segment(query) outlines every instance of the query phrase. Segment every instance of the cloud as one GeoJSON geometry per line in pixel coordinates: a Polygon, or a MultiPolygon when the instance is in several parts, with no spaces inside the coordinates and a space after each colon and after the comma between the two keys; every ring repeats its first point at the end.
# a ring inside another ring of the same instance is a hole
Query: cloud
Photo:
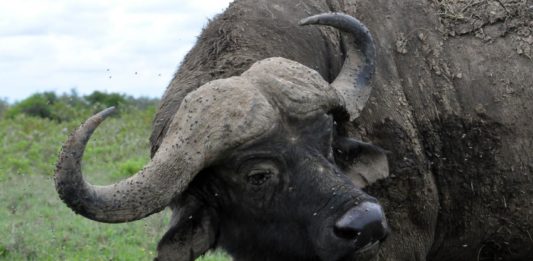
{"type": "Polygon", "coordinates": [[[153,1],[123,0],[108,1],[100,0],[85,1],[51,0],[24,0],[3,4],[0,12],[0,97],[7,97],[12,101],[21,99],[37,91],[53,90],[64,93],[75,87],[82,94],[98,90],[116,91],[138,96],[160,97],[185,53],[191,48],[202,27],[207,23],[208,18],[222,11],[232,0],[198,0],[194,1],[158,0],[153,1]]]}

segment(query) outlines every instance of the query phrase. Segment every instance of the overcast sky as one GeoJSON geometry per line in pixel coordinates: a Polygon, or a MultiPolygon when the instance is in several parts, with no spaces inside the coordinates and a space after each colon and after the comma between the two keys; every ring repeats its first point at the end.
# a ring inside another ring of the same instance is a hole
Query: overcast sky
{"type": "Polygon", "coordinates": [[[20,100],[35,92],[46,91],[67,92],[74,88],[82,95],[96,90],[124,93],[135,96],[160,97],[164,91],[181,60],[194,43],[202,28],[210,18],[224,10],[232,0],[81,0],[20,0],[16,1],[0,0],[0,96],[12,101],[20,100]]]}

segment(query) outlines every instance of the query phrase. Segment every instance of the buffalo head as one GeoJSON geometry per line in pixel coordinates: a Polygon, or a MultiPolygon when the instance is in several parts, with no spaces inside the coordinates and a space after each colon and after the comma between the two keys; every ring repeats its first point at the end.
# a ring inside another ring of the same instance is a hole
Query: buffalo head
{"type": "Polygon", "coordinates": [[[321,24],[333,26],[347,33],[344,37],[346,56],[343,68],[335,81],[329,84],[315,71],[299,63],[282,58],[270,58],[258,62],[240,76],[209,82],[186,96],[174,117],[167,133],[154,157],[140,172],[129,178],[109,186],[94,186],[85,181],[80,169],[81,160],[86,143],[94,130],[113,109],[108,109],[92,117],[70,136],[62,150],[56,172],[56,187],[62,200],[77,213],[94,220],[113,223],[137,220],[170,206],[173,210],[172,226],[160,242],[158,248],[158,260],[190,260],[217,246],[224,248],[238,260],[352,260],[385,238],[388,230],[382,208],[376,200],[361,190],[363,186],[387,175],[387,162],[384,153],[377,147],[344,136],[340,130],[343,124],[358,116],[370,94],[369,81],[374,71],[375,50],[373,41],[366,27],[357,20],[344,14],[328,13],[303,19],[301,24],[321,24]],[[361,49],[362,59],[357,55],[356,48],[361,49]]]}

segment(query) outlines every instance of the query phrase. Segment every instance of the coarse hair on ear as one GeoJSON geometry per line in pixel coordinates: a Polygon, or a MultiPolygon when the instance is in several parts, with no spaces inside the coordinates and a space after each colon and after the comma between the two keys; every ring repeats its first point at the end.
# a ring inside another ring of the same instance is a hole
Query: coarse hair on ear
{"type": "Polygon", "coordinates": [[[170,227],[158,244],[157,250],[159,255],[153,260],[162,261],[192,261],[202,255],[215,246],[218,232],[218,219],[215,210],[207,207],[193,196],[186,193],[177,202],[172,204],[173,213],[170,227]]]}
{"type": "Polygon", "coordinates": [[[333,145],[334,149],[335,159],[337,163],[345,173],[352,181],[355,185],[364,188],[381,179],[387,178],[389,175],[389,171],[388,162],[386,154],[387,152],[378,146],[367,143],[351,138],[337,137],[333,145]]]}

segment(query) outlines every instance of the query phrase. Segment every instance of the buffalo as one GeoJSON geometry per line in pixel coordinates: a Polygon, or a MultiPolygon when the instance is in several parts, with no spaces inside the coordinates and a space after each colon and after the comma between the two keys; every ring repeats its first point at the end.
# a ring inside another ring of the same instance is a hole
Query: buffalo
{"type": "Polygon", "coordinates": [[[237,260],[466,260],[531,260],[533,256],[533,180],[533,120],[533,96],[531,6],[530,1],[493,0],[470,3],[462,1],[238,0],[206,27],[167,88],[155,118],[151,137],[152,159],[144,169],[130,178],[108,186],[94,186],[84,181],[80,168],[84,147],[94,129],[111,113],[110,109],[93,116],[69,137],[62,150],[56,173],[56,187],[62,200],[77,213],[94,220],[112,223],[137,220],[168,207],[173,210],[170,228],[158,244],[158,260],[191,260],[216,247],[223,248],[237,260]]]}

